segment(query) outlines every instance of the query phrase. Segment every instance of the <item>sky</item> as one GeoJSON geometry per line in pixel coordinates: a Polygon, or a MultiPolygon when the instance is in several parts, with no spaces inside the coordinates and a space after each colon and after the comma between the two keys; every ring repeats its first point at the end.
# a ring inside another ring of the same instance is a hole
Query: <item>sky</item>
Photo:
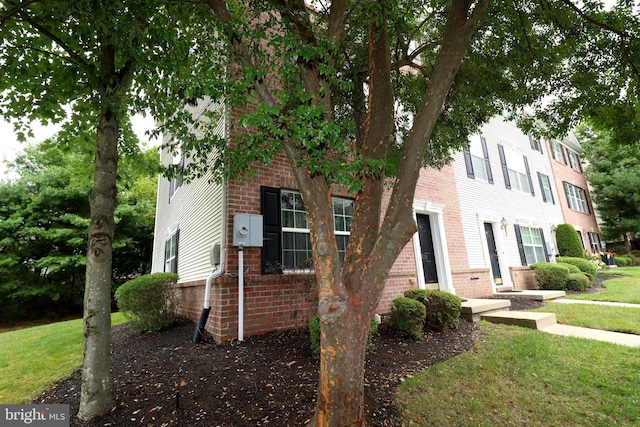
{"type": "MultiPolygon", "coordinates": [[[[4,177],[6,170],[5,161],[11,161],[22,151],[24,147],[32,144],[36,144],[56,134],[60,129],[59,125],[42,126],[37,122],[32,123],[31,127],[34,133],[34,138],[28,138],[26,143],[19,143],[13,129],[13,125],[0,118],[0,180],[4,177]]],[[[132,126],[141,141],[148,141],[148,137],[144,133],[154,128],[154,121],[150,116],[144,117],[137,115],[132,118],[132,126]]],[[[152,145],[159,145],[159,141],[150,141],[152,145]]]]}

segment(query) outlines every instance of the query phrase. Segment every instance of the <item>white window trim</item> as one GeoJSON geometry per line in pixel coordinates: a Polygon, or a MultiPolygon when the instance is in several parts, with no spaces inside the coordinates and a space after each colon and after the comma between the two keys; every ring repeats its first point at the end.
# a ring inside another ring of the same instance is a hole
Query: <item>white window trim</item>
{"type": "MultiPolygon", "coordinates": [[[[451,270],[444,225],[444,205],[423,201],[414,201],[413,207],[414,219],[420,214],[429,215],[434,247],[436,267],[438,274],[438,282],[439,290],[455,294],[451,270]]],[[[416,232],[413,237],[414,257],[418,279],[418,287],[422,289],[426,288],[424,273],[421,261],[421,251],[420,247],[419,234],[416,232]]]]}

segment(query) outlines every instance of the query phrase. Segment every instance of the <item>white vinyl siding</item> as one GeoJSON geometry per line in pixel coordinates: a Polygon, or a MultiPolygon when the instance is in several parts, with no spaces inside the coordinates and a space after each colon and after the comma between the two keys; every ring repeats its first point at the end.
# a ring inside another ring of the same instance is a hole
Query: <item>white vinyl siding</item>
{"type": "MultiPolygon", "coordinates": [[[[217,184],[210,183],[211,173],[209,172],[202,177],[181,185],[169,204],[170,181],[163,176],[159,177],[153,257],[152,262],[152,272],[160,272],[164,271],[165,241],[176,228],[180,230],[178,257],[178,265],[179,283],[205,280],[212,270],[209,257],[211,249],[218,242],[224,250],[224,218],[223,213],[224,205],[225,183],[217,184]]],[[[161,160],[165,165],[173,162],[173,155],[165,150],[161,154],[161,160]]],[[[222,117],[219,122],[217,130],[220,136],[225,136],[226,119],[222,117]]],[[[198,108],[210,107],[210,103],[202,102],[198,108]]],[[[216,158],[217,153],[210,153],[210,159],[216,158]]],[[[166,136],[164,142],[168,142],[170,137],[166,136]]],[[[190,161],[187,154],[185,162],[190,161]]],[[[222,104],[218,108],[225,108],[222,104]]]]}

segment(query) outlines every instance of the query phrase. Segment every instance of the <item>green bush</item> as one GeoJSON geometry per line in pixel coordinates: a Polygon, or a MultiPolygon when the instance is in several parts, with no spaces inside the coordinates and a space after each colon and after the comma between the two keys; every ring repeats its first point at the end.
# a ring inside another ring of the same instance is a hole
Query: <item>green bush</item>
{"type": "Polygon", "coordinates": [[[405,297],[400,297],[393,300],[390,310],[390,322],[398,331],[415,339],[420,339],[423,335],[423,331],[426,314],[426,308],[424,304],[417,300],[405,297]]]}
{"type": "Polygon", "coordinates": [[[624,257],[625,258],[626,258],[629,266],[635,266],[637,261],[637,259],[634,255],[630,254],[624,255],[624,257]]]}
{"type": "Polygon", "coordinates": [[[175,313],[178,306],[174,291],[174,286],[178,279],[178,275],[173,273],[155,273],[141,276],[122,285],[116,290],[115,295],[118,307],[127,319],[132,329],[139,333],[146,331],[156,332],[174,323],[176,317],[175,313]]]}
{"type": "Polygon", "coordinates": [[[561,256],[568,257],[584,258],[584,249],[580,237],[574,227],[570,224],[559,224],[556,229],[556,240],[558,251],[561,256]]]}
{"type": "Polygon", "coordinates": [[[581,273],[581,270],[576,266],[572,264],[568,263],[561,262],[557,262],[557,265],[560,265],[569,269],[569,273],[571,274],[576,273],[581,273]]]}
{"type": "MultiPolygon", "coordinates": [[[[310,318],[309,321],[310,347],[312,352],[314,356],[320,355],[321,343],[320,319],[317,315],[310,318]]],[[[367,348],[369,349],[373,347],[373,336],[377,333],[378,327],[378,323],[374,316],[371,320],[370,324],[370,328],[368,336],[368,341],[367,348]]]]}
{"type": "Polygon", "coordinates": [[[614,261],[615,265],[621,267],[628,266],[629,264],[629,260],[624,256],[615,256],[614,261]]]}
{"type": "Polygon", "coordinates": [[[555,263],[543,262],[533,264],[529,267],[535,272],[535,279],[542,290],[562,290],[566,289],[566,284],[570,273],[569,268],[555,263]]]}
{"type": "Polygon", "coordinates": [[[578,267],[580,271],[587,274],[592,278],[590,282],[590,286],[592,285],[594,280],[597,273],[597,265],[592,262],[582,258],[570,257],[560,257],[556,259],[560,263],[570,264],[578,267]]]}
{"type": "Polygon", "coordinates": [[[573,273],[569,274],[569,277],[566,283],[566,289],[569,290],[580,291],[584,291],[590,284],[589,279],[585,273],[580,272],[578,273],[573,273]]]}
{"type": "Polygon", "coordinates": [[[405,291],[404,296],[409,298],[418,300],[425,305],[426,310],[424,330],[436,330],[440,331],[450,329],[456,329],[459,323],[461,308],[461,299],[450,293],[437,290],[412,289],[405,291]]]}

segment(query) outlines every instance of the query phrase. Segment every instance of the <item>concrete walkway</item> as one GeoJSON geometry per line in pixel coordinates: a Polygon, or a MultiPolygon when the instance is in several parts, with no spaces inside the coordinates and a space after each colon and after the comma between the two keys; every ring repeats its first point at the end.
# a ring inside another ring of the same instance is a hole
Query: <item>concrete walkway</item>
{"type": "MultiPolygon", "coordinates": [[[[539,330],[553,334],[565,336],[579,337],[612,343],[622,345],[634,347],[640,347],[640,335],[625,333],[614,332],[574,326],[559,324],[555,324],[539,330]]],[[[585,304],[624,307],[640,308],[640,304],[623,303],[603,301],[581,300],[577,300],[562,298],[552,300],[555,302],[569,304],[585,304]]]]}
{"type": "MultiPolygon", "coordinates": [[[[584,338],[633,347],[640,347],[640,335],[608,331],[561,324],[557,324],[555,314],[551,313],[519,311],[494,310],[483,313],[477,313],[479,317],[490,322],[516,325],[539,330],[548,333],[557,335],[584,338]]],[[[570,304],[586,304],[610,306],[640,308],[640,304],[633,304],[601,301],[579,300],[566,299],[546,292],[550,291],[525,291],[526,298],[534,299],[547,302],[554,302],[570,304]]]]}
{"type": "Polygon", "coordinates": [[[582,300],[569,299],[565,298],[558,299],[554,299],[552,302],[564,303],[569,304],[583,304],[602,305],[622,307],[640,308],[640,304],[625,303],[615,302],[602,301],[582,300]]]}

